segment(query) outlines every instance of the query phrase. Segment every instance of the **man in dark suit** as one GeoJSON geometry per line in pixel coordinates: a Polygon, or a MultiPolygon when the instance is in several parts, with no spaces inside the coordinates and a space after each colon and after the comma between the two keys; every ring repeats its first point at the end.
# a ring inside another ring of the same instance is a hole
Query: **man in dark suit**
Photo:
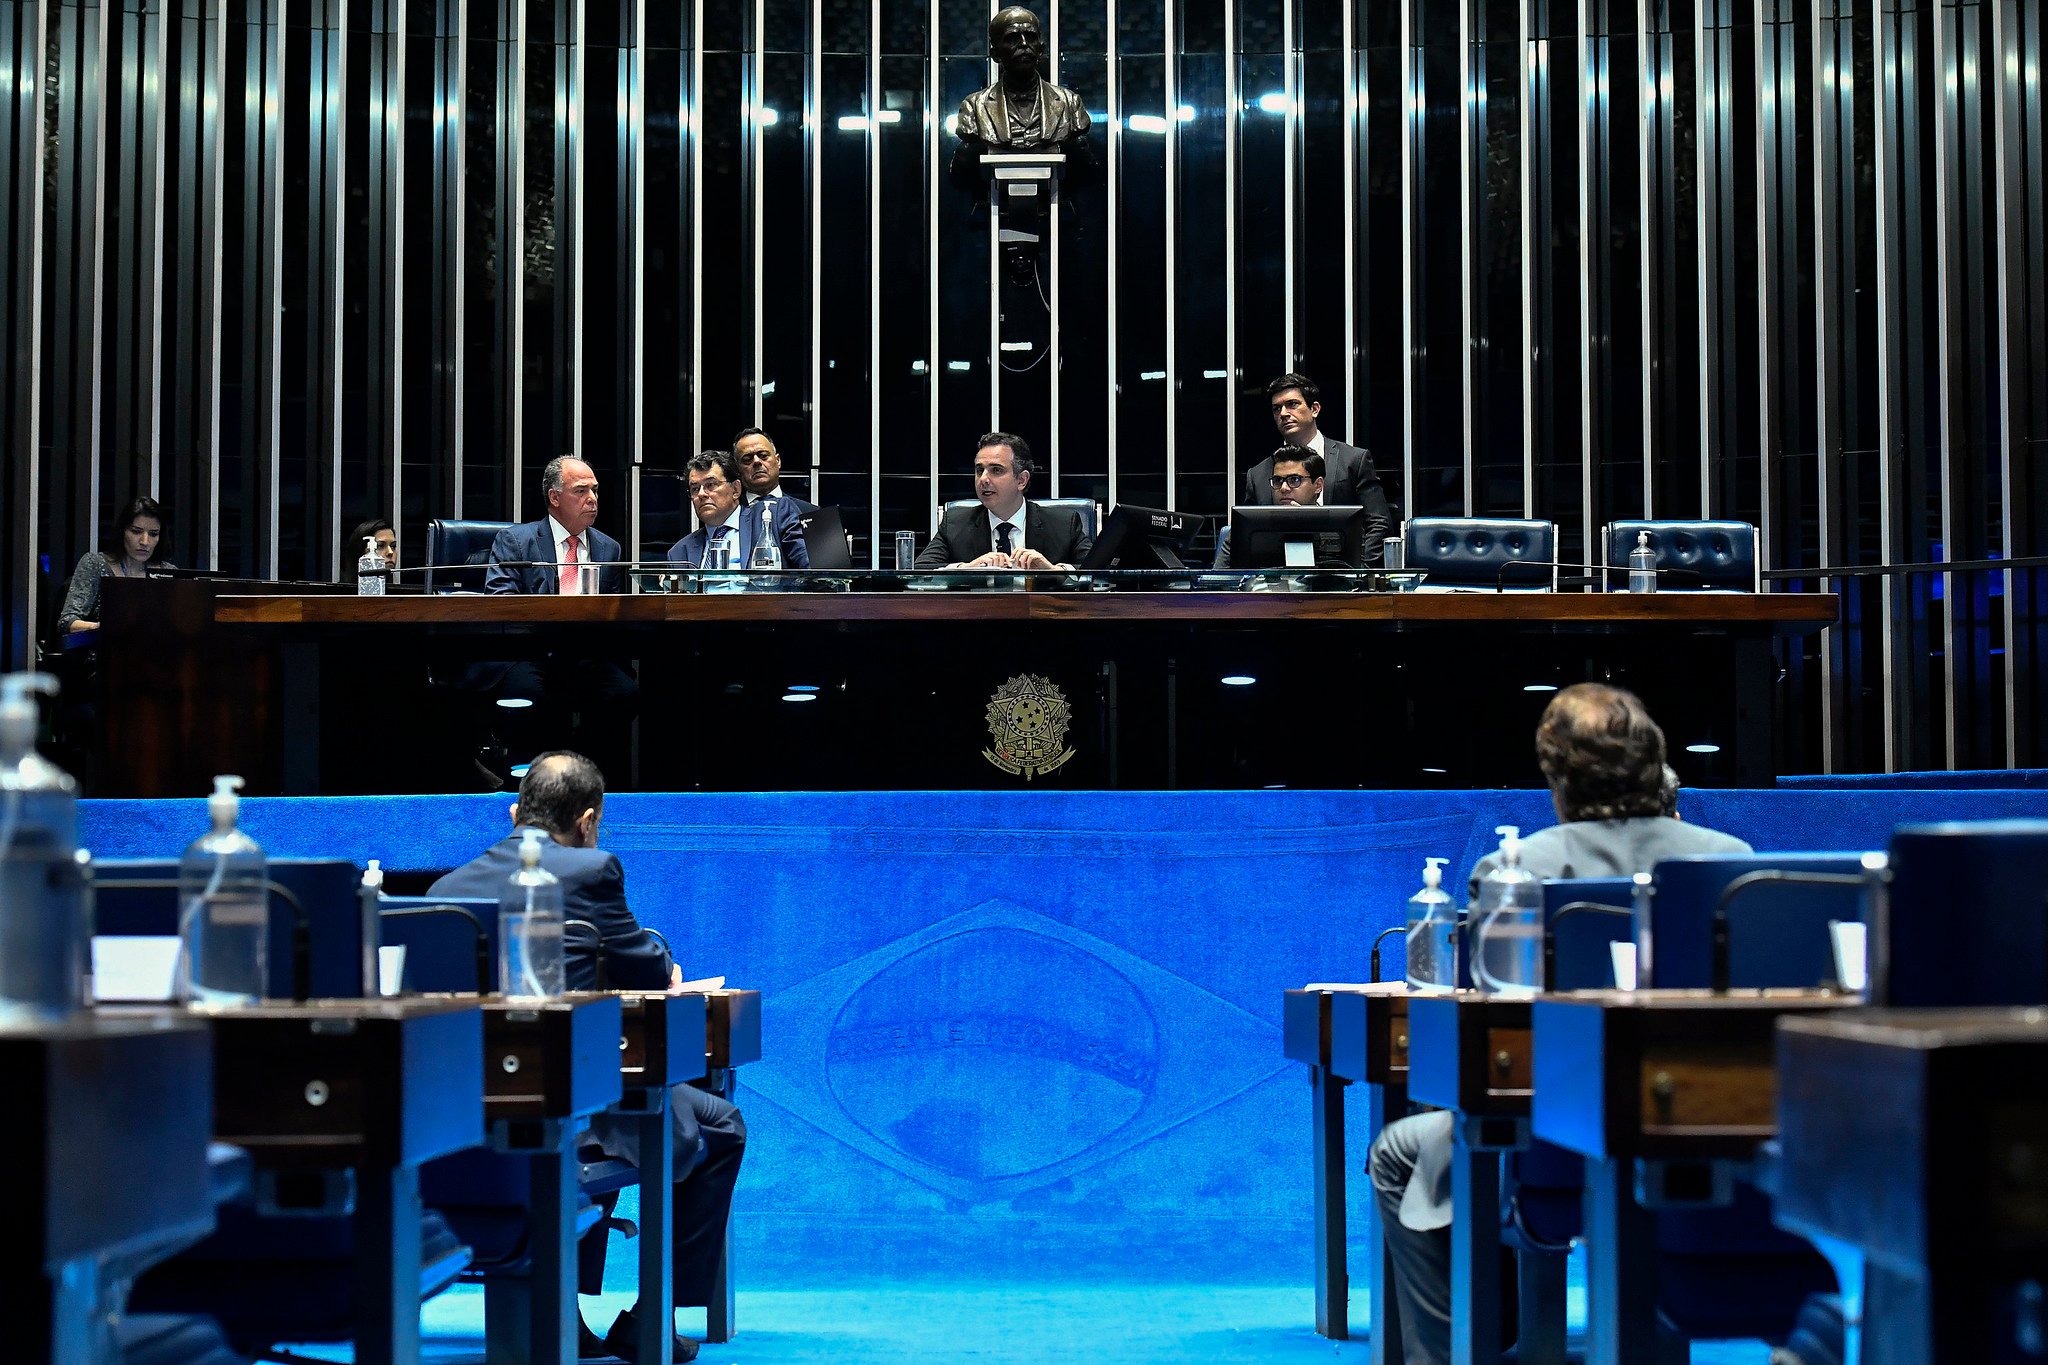
{"type": "MultiPolygon", "coordinates": [[[[1324,459],[1313,451],[1283,445],[1268,459],[1273,471],[1268,480],[1276,502],[1302,506],[1321,506],[1326,480],[1324,459]]],[[[1219,572],[1231,569],[1231,527],[1226,523],[1219,532],[1214,569],[1219,572]]],[[[1347,568],[1357,567],[1338,558],[1333,553],[1324,567],[1347,568]]],[[[1338,538],[1332,532],[1329,537],[1333,542],[1338,538]]]]}
{"type": "MultiPolygon", "coordinates": [[[[519,865],[518,849],[526,829],[544,832],[542,867],[560,880],[566,918],[586,920],[599,929],[599,945],[580,929],[566,934],[567,984],[571,990],[595,989],[601,954],[608,988],[654,992],[679,986],[683,978],[666,948],[638,924],[627,903],[623,870],[616,856],[597,847],[605,788],[599,767],[577,753],[553,752],[534,758],[510,810],[514,831],[473,861],[444,875],[429,889],[432,896],[496,898],[519,865]]],[[[675,1302],[679,1306],[707,1305],[745,1146],[746,1127],[737,1107],[717,1096],[683,1084],[671,1089],[671,1131],[677,1160],[673,1204],[675,1302]]],[[[638,1164],[638,1145],[633,1123],[608,1114],[596,1117],[584,1143],[604,1148],[606,1155],[638,1164]]],[[[600,1342],[586,1326],[581,1329],[580,1356],[612,1354],[633,1360],[635,1320],[627,1309],[600,1342]]],[[[606,1230],[602,1225],[580,1246],[579,1293],[601,1293],[606,1230]]],[[[678,1336],[673,1360],[693,1360],[697,1343],[678,1336]]]]}
{"type": "Polygon", "coordinates": [[[818,511],[817,506],[787,493],[781,487],[782,459],[771,437],[759,427],[746,427],[734,436],[731,446],[732,453],[738,463],[744,491],[742,506],[750,506],[763,499],[786,501],[806,521],[818,511]]]}
{"type": "Polygon", "coordinates": [[[743,469],[732,452],[707,451],[691,458],[686,465],[689,495],[700,527],[672,545],[666,557],[671,563],[700,568],[707,545],[717,539],[729,540],[733,546],[732,566],[745,567],[762,538],[764,513],[768,520],[786,567],[809,568],[807,547],[799,508],[811,507],[792,498],[769,496],[742,507],[743,469]]]}
{"type": "Polygon", "coordinates": [[[594,472],[586,462],[567,455],[550,460],[543,473],[543,491],[549,513],[538,521],[512,526],[498,533],[491,548],[485,589],[492,593],[562,594],[614,593],[626,591],[625,571],[617,566],[624,557],[619,543],[593,527],[598,512],[598,485],[594,472]]]}
{"type": "MultiPolygon", "coordinates": [[[[1393,513],[1368,452],[1328,436],[1319,430],[1320,392],[1313,379],[1289,372],[1271,381],[1266,390],[1275,425],[1285,444],[1314,451],[1323,457],[1326,473],[1321,502],[1329,506],[1365,506],[1368,521],[1362,537],[1362,559],[1365,566],[1377,565],[1384,539],[1393,532],[1393,513]]],[[[1248,505],[1273,505],[1276,499],[1270,480],[1275,470],[1272,456],[1247,469],[1240,501],[1248,505]]]]}
{"type": "Polygon", "coordinates": [[[979,507],[948,509],[936,533],[915,562],[918,569],[969,568],[1072,570],[1093,545],[1077,513],[1061,509],[1048,509],[1026,497],[1036,468],[1028,444],[1018,435],[995,431],[980,437],[973,470],[979,507]]]}

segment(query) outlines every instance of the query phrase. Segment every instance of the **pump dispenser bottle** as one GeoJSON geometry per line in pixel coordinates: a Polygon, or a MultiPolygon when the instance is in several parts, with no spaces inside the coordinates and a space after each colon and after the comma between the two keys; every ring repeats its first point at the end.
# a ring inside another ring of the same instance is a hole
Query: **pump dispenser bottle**
{"type": "Polygon", "coordinates": [[[1456,989],[1458,978],[1458,918],[1453,898],[1441,888],[1442,868],[1448,859],[1433,856],[1425,860],[1422,889],[1408,901],[1406,945],[1406,980],[1412,989],[1429,992],[1446,992],[1456,989]]]}
{"type": "Polygon", "coordinates": [[[1505,824],[1495,830],[1502,836],[1498,864],[1481,881],[1478,900],[1473,909],[1472,977],[1475,985],[1486,994],[1529,997],[1542,989],[1543,908],[1540,881],[1520,864],[1519,829],[1505,824]]]}
{"type": "Polygon", "coordinates": [[[1638,541],[1628,557],[1628,591],[1633,594],[1655,593],[1657,589],[1657,565],[1656,554],[1649,541],[1649,532],[1638,533],[1638,541]]]}
{"type": "Polygon", "coordinates": [[[211,830],[188,847],[181,861],[180,996],[196,1008],[226,1008],[255,1002],[263,998],[267,989],[269,932],[267,859],[261,847],[238,827],[242,777],[221,774],[207,803],[211,830]]]}
{"type": "Polygon", "coordinates": [[[27,673],[0,677],[0,1025],[61,1019],[81,1008],[90,934],[90,916],[84,878],[76,855],[76,785],[71,777],[34,750],[39,716],[33,694],[57,695],[58,685],[50,675],[27,673]]]}
{"type": "Polygon", "coordinates": [[[512,999],[552,999],[564,994],[566,983],[563,899],[559,880],[540,865],[546,836],[539,829],[524,829],[518,870],[512,875],[500,897],[499,920],[500,955],[499,986],[502,995],[512,999]]]}
{"type": "Polygon", "coordinates": [[[378,551],[373,537],[365,537],[363,552],[358,561],[357,590],[359,595],[383,595],[386,590],[383,561],[378,551]]]}

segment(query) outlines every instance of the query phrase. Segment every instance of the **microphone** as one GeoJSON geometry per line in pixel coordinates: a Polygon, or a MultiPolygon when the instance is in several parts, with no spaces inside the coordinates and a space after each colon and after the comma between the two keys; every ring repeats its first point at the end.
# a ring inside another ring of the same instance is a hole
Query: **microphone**
{"type": "Polygon", "coordinates": [[[1710,987],[1715,995],[1725,995],[1730,987],[1730,911],[1733,901],[1740,895],[1756,886],[1766,884],[1786,884],[1816,886],[1863,886],[1866,880],[1860,875],[1807,872],[1768,869],[1737,876],[1722,889],[1713,912],[1710,987]]]}

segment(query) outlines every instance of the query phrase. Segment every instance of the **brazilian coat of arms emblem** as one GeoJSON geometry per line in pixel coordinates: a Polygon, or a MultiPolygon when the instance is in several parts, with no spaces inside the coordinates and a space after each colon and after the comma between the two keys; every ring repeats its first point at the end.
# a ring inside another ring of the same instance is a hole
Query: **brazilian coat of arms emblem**
{"type": "Polygon", "coordinates": [[[1002,771],[1029,779],[1055,771],[1074,756],[1074,749],[1066,745],[1066,733],[1072,718],[1072,709],[1060,688],[1047,678],[1023,673],[999,685],[985,709],[993,746],[983,750],[983,757],[1002,771]]]}

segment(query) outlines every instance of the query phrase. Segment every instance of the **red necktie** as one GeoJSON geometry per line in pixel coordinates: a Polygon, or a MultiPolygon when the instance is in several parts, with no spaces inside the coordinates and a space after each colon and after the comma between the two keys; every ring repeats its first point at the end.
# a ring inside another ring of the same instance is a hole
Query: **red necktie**
{"type": "Polygon", "coordinates": [[[579,538],[572,535],[566,542],[563,562],[559,572],[559,590],[562,595],[579,595],[582,591],[582,586],[578,552],[579,538]]]}

